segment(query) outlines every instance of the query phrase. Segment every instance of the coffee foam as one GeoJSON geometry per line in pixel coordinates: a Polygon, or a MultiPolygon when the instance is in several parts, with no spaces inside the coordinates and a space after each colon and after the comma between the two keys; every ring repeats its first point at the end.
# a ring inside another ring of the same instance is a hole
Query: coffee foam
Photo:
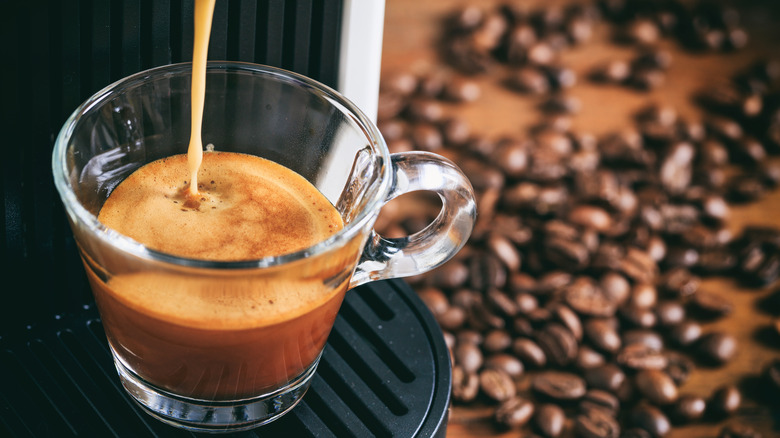
{"type": "Polygon", "coordinates": [[[149,163],[133,173],[115,189],[102,208],[98,218],[103,224],[155,250],[182,257],[206,260],[232,261],[256,259],[298,251],[326,239],[344,226],[340,215],[324,196],[304,178],[279,164],[258,157],[237,153],[209,152],[204,154],[199,176],[199,196],[191,200],[187,195],[187,155],[177,155],[149,163]]]}

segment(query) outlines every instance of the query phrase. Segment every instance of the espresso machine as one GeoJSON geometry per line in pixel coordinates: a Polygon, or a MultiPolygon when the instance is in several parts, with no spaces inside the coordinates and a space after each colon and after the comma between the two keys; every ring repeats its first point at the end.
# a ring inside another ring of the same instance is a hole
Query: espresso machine
{"type": "MultiPolygon", "coordinates": [[[[149,68],[192,60],[194,0],[52,0],[41,2],[9,1],[0,6],[2,37],[2,126],[4,151],[0,179],[3,265],[2,303],[0,307],[0,437],[90,436],[167,437],[193,435],[150,418],[125,394],[119,382],[77,250],[51,177],[51,155],[55,137],[71,112],[88,97],[116,80],[149,68]]],[[[348,292],[309,392],[293,411],[280,419],[240,436],[393,437],[444,437],[450,396],[450,366],[448,352],[436,322],[414,292],[401,280],[375,282],[348,292]]],[[[215,8],[208,59],[266,64],[303,74],[338,90],[374,119],[376,113],[381,58],[384,0],[218,0],[215,8]]]]}

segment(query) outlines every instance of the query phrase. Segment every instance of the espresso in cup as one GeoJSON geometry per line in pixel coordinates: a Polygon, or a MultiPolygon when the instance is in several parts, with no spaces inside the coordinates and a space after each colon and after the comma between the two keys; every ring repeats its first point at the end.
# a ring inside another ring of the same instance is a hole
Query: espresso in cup
{"type": "MultiPolygon", "coordinates": [[[[204,274],[178,275],[147,270],[116,275],[104,281],[92,270],[87,270],[111,345],[126,367],[154,385],[177,394],[198,399],[234,400],[263,394],[293,380],[307,369],[321,353],[348,285],[344,273],[355,256],[331,257],[314,277],[291,278],[287,275],[257,278],[250,275],[237,279],[204,274]]],[[[109,196],[97,217],[103,224],[155,250],[185,258],[219,261],[251,260],[298,251],[326,239],[343,227],[341,215],[313,185],[295,172],[263,158],[237,153],[205,152],[199,172],[198,196],[189,196],[187,155],[177,155],[149,163],[132,173],[109,196]]]]}

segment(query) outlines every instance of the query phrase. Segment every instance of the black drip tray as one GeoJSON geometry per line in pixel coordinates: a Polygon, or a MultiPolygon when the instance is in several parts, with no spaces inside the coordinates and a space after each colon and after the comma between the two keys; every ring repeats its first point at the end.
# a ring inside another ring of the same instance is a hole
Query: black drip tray
{"type": "MultiPolygon", "coordinates": [[[[310,388],[301,403],[279,420],[248,432],[237,433],[233,436],[254,437],[441,437],[445,435],[450,392],[450,370],[449,357],[441,333],[431,315],[413,291],[403,281],[394,280],[371,283],[348,292],[310,388]]],[[[118,379],[95,306],[86,306],[81,314],[60,316],[0,337],[0,436],[19,437],[74,436],[163,437],[200,436],[164,424],[148,416],[125,393],[118,379]]]]}

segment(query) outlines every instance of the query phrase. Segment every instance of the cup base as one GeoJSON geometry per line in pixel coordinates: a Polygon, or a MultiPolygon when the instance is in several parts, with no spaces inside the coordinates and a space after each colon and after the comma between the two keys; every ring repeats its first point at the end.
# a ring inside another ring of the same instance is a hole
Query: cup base
{"type": "Polygon", "coordinates": [[[188,398],[172,394],[145,381],[129,369],[114,354],[114,360],[122,385],[135,401],[150,415],[163,422],[176,427],[196,432],[225,433],[249,430],[276,420],[289,411],[300,402],[309,387],[319,361],[319,356],[311,366],[285,386],[273,392],[252,398],[232,401],[212,401],[188,398]]]}

